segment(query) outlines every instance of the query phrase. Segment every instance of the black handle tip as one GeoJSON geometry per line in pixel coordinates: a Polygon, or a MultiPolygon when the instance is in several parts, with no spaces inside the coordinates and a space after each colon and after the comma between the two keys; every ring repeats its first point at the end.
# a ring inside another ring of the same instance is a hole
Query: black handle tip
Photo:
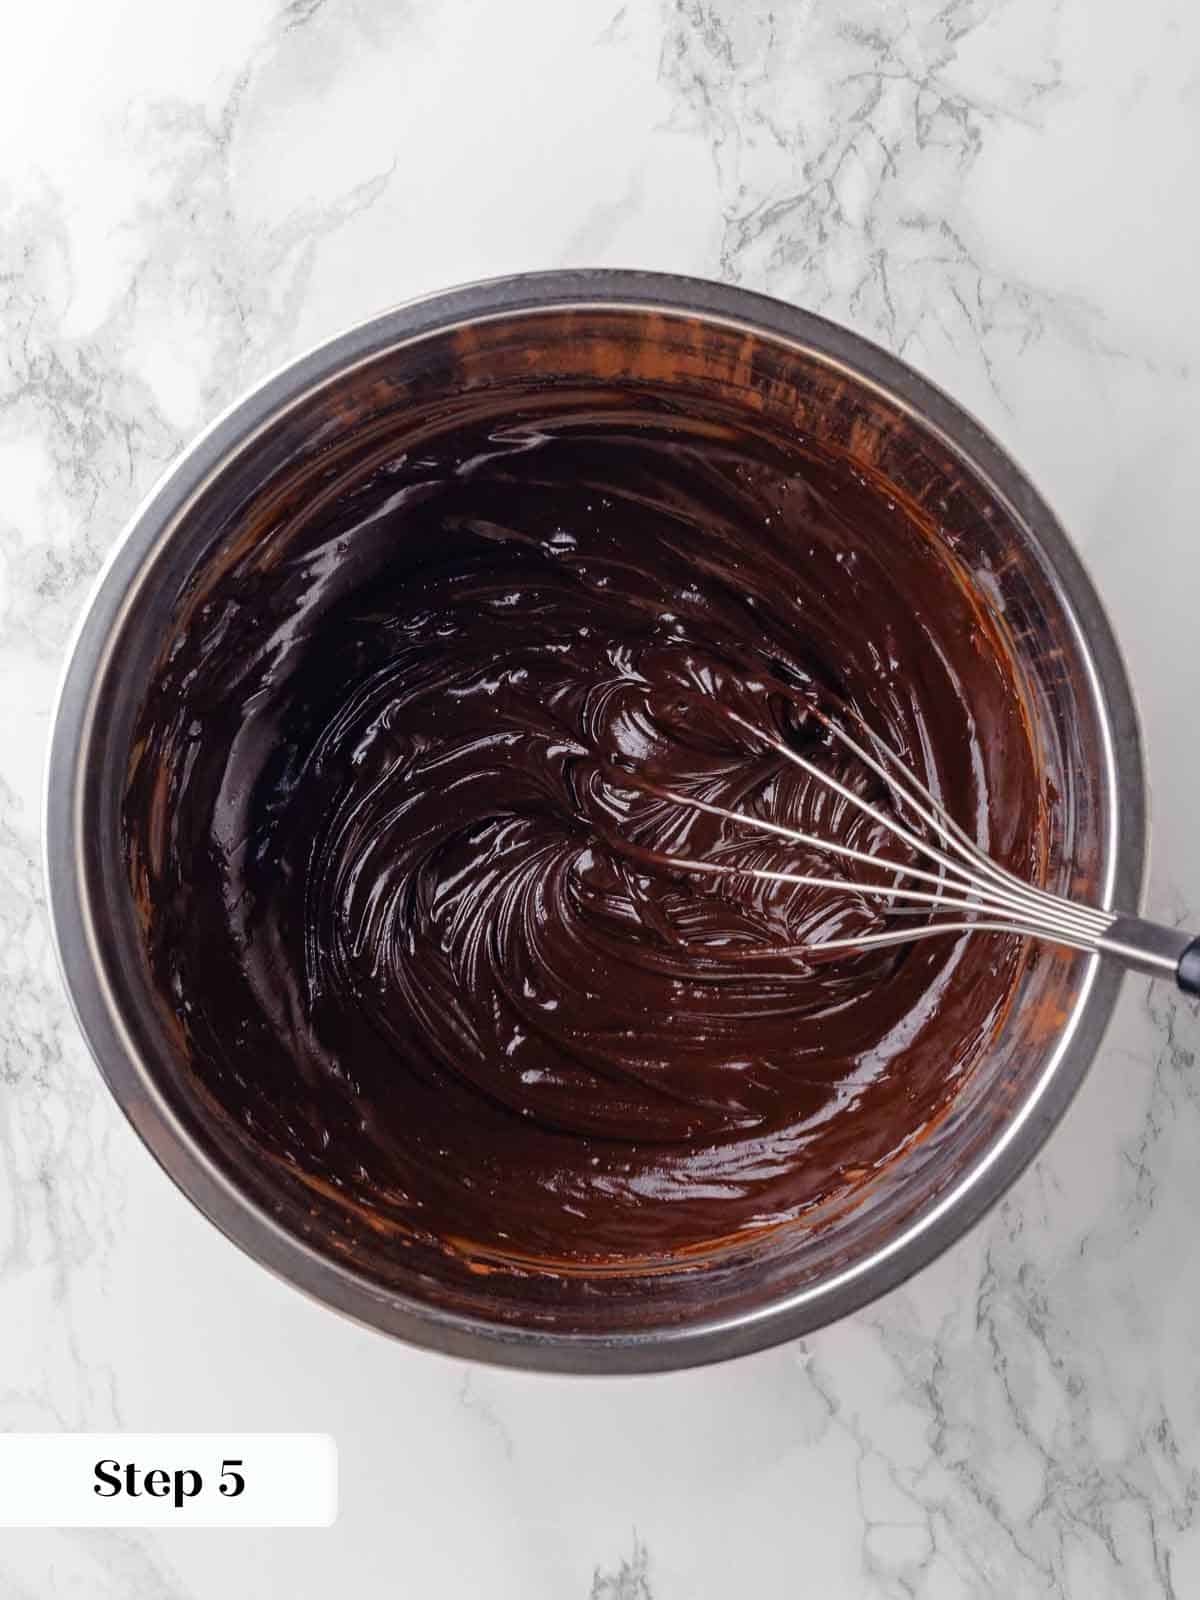
{"type": "Polygon", "coordinates": [[[1200,995],[1200,937],[1196,937],[1184,950],[1179,960],[1176,971],[1177,982],[1180,990],[1189,995],[1200,995]]]}

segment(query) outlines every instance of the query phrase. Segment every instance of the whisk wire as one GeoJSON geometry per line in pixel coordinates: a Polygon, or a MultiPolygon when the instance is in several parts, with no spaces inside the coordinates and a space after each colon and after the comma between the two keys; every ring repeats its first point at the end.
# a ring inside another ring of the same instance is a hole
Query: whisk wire
{"type": "MultiPolygon", "coordinates": [[[[664,863],[702,871],[829,888],[964,909],[1019,912],[1025,920],[1035,921],[1039,926],[1057,926],[1062,919],[1069,925],[1076,925],[1073,917],[1061,919],[1057,907],[1053,912],[1041,906],[1019,902],[1015,896],[994,892],[989,901],[961,868],[951,877],[902,862],[893,862],[861,850],[692,797],[647,784],[642,787],[664,799],[730,821],[751,831],[760,831],[799,844],[894,873],[898,877],[906,877],[935,885],[941,892],[933,894],[904,889],[895,883],[873,884],[851,879],[819,877],[760,868],[701,862],[682,856],[664,856],[664,863]],[[946,886],[975,893],[975,900],[958,899],[944,893],[946,886]]],[[[1079,932],[1090,932],[1090,925],[1080,918],[1079,932]]]]}
{"type": "Polygon", "coordinates": [[[620,781],[667,801],[830,856],[887,871],[889,880],[876,882],[720,862],[643,850],[637,851],[677,870],[825,889],[885,900],[898,915],[927,907],[933,914],[924,925],[821,940],[796,949],[818,952],[887,946],[954,933],[994,931],[1048,939],[1075,949],[1096,950],[1116,919],[1114,913],[1081,905],[1026,882],[991,859],[874,731],[862,725],[873,749],[869,750],[830,717],[815,713],[830,735],[885,785],[894,802],[935,836],[936,844],[907,821],[889,814],[832,774],[730,708],[722,708],[729,719],[908,848],[924,865],[888,859],[870,852],[621,773],[620,781]],[[969,913],[971,920],[936,915],[940,912],[969,913]],[[933,888],[913,888],[909,879],[933,888]]]}
{"type": "MultiPolygon", "coordinates": [[[[902,900],[935,907],[980,912],[995,912],[986,901],[904,888],[896,885],[865,883],[850,879],[829,877],[751,866],[740,866],[709,862],[666,854],[661,857],[663,864],[714,876],[730,876],[791,885],[842,890],[849,895],[877,896],[891,900],[902,900]]],[[[1010,924],[1020,924],[1024,931],[1052,932],[1062,927],[1061,922],[1041,911],[1008,918],[1010,924]]],[[[1083,929],[1075,929],[1081,939],[1089,938],[1083,929]]],[[[916,930],[911,930],[904,936],[911,938],[916,930]]]]}
{"type": "Polygon", "coordinates": [[[891,815],[811,760],[726,706],[724,715],[906,847],[923,865],[897,860],[661,786],[614,763],[604,763],[601,770],[620,787],[634,787],[664,800],[820,853],[882,870],[887,881],[865,881],[668,854],[623,839],[623,849],[633,857],[680,871],[740,877],[836,891],[886,901],[886,915],[897,920],[924,917],[928,920],[764,950],[749,946],[721,951],[720,959],[731,962],[802,957],[816,961],[829,952],[865,950],[951,935],[994,932],[1041,940],[1094,954],[1104,954],[1155,978],[1171,977],[1184,994],[1200,995],[1200,937],[1133,915],[1086,905],[1027,882],[989,856],[859,714],[846,708],[870,745],[868,749],[825,713],[810,708],[834,740],[882,783],[901,816],[891,815]]]}
{"type": "Polygon", "coordinates": [[[822,713],[816,713],[827,730],[885,782],[896,799],[915,810],[951,848],[957,847],[983,876],[1017,891],[1024,897],[1085,913],[1092,920],[1105,921],[1108,915],[1086,907],[1080,907],[1020,878],[997,863],[979,848],[966,832],[935,799],[928,789],[870,729],[864,728],[873,745],[894,770],[887,771],[841,727],[822,713]],[[928,804],[928,811],[911,793],[912,789],[928,804]]]}
{"type": "MultiPolygon", "coordinates": [[[[1026,918],[1034,911],[1041,911],[1095,939],[1112,921],[1110,914],[1082,907],[1044,891],[1037,891],[997,866],[974,847],[927,791],[928,807],[908,796],[911,805],[957,855],[950,855],[883,811],[781,741],[763,733],[734,711],[729,712],[730,717],[780,754],[927,860],[932,859],[982,898],[991,901],[980,909],[1026,918]]],[[[849,748],[894,791],[897,782],[854,741],[838,732],[849,748]]]]}

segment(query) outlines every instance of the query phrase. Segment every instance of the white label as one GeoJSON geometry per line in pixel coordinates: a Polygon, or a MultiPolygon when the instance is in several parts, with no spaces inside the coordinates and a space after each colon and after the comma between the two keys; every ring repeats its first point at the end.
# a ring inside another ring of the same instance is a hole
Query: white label
{"type": "Polygon", "coordinates": [[[337,1451],[333,1438],[324,1434],[212,1434],[124,1433],[0,1434],[0,1527],[308,1527],[332,1525],[338,1510],[337,1451]]]}

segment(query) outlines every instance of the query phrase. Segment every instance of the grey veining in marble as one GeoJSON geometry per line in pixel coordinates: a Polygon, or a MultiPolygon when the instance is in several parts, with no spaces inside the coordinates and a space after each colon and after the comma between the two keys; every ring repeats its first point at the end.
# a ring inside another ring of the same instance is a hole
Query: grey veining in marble
{"type": "Polygon", "coordinates": [[[631,1557],[622,1559],[614,1570],[604,1571],[597,1569],[588,1600],[655,1600],[649,1579],[649,1559],[647,1549],[634,1534],[631,1557]]]}
{"type": "Polygon", "coordinates": [[[3,1600],[209,1600],[289,1594],[556,1600],[722,1600],[734,1594],[814,1600],[1065,1600],[1200,1595],[1200,1026],[1193,1006],[1133,979],[1094,1071],[1045,1154],[971,1237],[885,1302],[810,1340],[721,1369],[654,1380],[574,1383],[466,1368],[386,1343],[310,1305],[242,1259],[175,1194],[113,1109],[70,1021],[49,950],[39,866],[39,783],[54,682],[90,578],[137,500],[195,430],[246,385],[318,339],[407,295],[495,272],[568,264],[641,265],[723,277],[821,309],[897,351],[975,410],[1025,464],[1076,536],[1113,616],[1141,701],[1152,771],[1155,857],[1147,910],[1180,924],[1200,924],[1195,544],[1200,488],[1200,14],[1189,0],[1148,0],[1134,9],[1070,0],[469,0],[176,0],[43,0],[7,18],[0,92],[0,1427],[328,1429],[341,1441],[343,1516],[333,1531],[308,1534],[2,1534],[3,1600]]]}

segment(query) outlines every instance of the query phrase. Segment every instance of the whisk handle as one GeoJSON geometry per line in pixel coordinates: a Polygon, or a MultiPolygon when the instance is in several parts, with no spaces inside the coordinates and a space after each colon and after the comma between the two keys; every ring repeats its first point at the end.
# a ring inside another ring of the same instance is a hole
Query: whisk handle
{"type": "Polygon", "coordinates": [[[1179,958],[1176,973],[1176,979],[1179,989],[1187,995],[1200,995],[1200,936],[1191,940],[1179,958]]]}
{"type": "Polygon", "coordinates": [[[1096,943],[1101,952],[1115,956],[1130,968],[1160,978],[1174,978],[1180,991],[1190,995],[1200,995],[1200,936],[1193,937],[1187,932],[1137,917],[1117,915],[1096,943]]]}

